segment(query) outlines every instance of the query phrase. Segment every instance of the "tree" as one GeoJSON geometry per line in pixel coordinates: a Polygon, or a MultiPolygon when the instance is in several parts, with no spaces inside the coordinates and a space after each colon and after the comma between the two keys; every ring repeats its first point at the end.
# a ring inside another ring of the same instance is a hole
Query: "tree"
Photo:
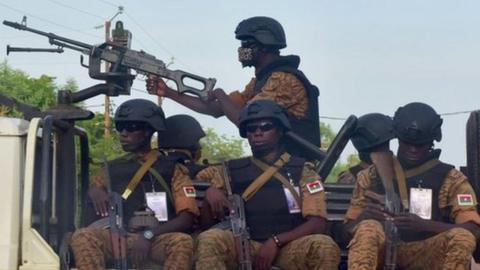
{"type": "Polygon", "coordinates": [[[202,150],[202,159],[207,159],[211,163],[216,163],[231,159],[239,158],[244,155],[244,140],[233,137],[229,137],[226,135],[219,135],[211,128],[206,129],[206,136],[201,140],[202,150]]]}
{"type": "MultiPolygon", "coordinates": [[[[26,74],[25,72],[11,68],[5,60],[0,65],[0,93],[16,99],[21,102],[38,107],[42,111],[55,104],[56,100],[56,92],[57,88],[54,82],[54,78],[46,75],[43,75],[38,78],[33,78],[26,74]]],[[[21,117],[21,114],[10,108],[2,107],[1,111],[1,115],[6,116],[21,117]]]]}

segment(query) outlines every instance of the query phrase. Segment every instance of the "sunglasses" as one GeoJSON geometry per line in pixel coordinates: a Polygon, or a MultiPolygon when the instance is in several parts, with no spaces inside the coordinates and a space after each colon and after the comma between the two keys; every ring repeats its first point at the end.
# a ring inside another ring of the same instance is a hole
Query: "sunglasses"
{"type": "Polygon", "coordinates": [[[117,122],[116,124],[115,122],[115,127],[118,132],[123,132],[121,131],[125,130],[128,132],[133,132],[141,130],[143,130],[146,128],[146,124],[142,122],[117,122]]]}
{"type": "Polygon", "coordinates": [[[258,124],[252,124],[248,125],[247,124],[245,128],[247,133],[253,133],[257,131],[257,129],[261,129],[259,130],[263,132],[269,131],[275,128],[277,126],[271,122],[262,122],[258,124]]]}

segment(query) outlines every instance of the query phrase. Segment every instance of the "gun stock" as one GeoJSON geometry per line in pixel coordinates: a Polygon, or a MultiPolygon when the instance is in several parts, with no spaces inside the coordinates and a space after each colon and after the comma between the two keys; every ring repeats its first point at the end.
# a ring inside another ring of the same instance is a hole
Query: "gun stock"
{"type": "MultiPolygon", "coordinates": [[[[378,174],[381,180],[385,190],[384,203],[386,212],[392,213],[393,216],[400,214],[400,200],[394,189],[394,181],[395,175],[393,163],[393,156],[391,152],[375,152],[370,154],[371,159],[376,168],[378,174]]],[[[384,223],[386,239],[385,248],[385,257],[384,270],[394,270],[396,266],[397,249],[399,238],[398,230],[392,218],[387,218],[384,223]]]]}

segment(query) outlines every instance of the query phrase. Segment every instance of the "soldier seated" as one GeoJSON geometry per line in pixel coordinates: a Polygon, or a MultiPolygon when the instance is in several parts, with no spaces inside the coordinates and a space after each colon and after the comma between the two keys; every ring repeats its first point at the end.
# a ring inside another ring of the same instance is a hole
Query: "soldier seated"
{"type": "MultiPolygon", "coordinates": [[[[189,174],[188,169],[176,160],[163,155],[157,149],[151,149],[151,139],[154,131],[161,131],[165,129],[164,112],[150,100],[134,99],[123,103],[115,112],[115,126],[120,135],[120,140],[123,150],[129,154],[110,162],[96,178],[89,192],[89,196],[93,203],[97,218],[108,215],[109,200],[106,187],[110,181],[111,191],[122,195],[124,219],[129,224],[126,244],[129,256],[136,267],[143,268],[147,258],[163,265],[164,269],[190,269],[192,265],[193,249],[193,240],[191,236],[181,232],[187,232],[191,229],[194,219],[199,213],[195,200],[195,194],[189,174]]],[[[113,257],[110,230],[106,228],[90,227],[77,230],[72,237],[71,245],[76,259],[76,265],[78,269],[105,269],[105,260],[113,257]]]]}
{"type": "Polygon", "coordinates": [[[357,175],[361,170],[368,168],[372,163],[370,159],[370,151],[383,144],[388,142],[395,137],[390,117],[379,113],[369,113],[358,118],[357,125],[351,140],[359,155],[361,162],[345,171],[340,174],[337,182],[340,184],[355,184],[357,175]]]}
{"type": "Polygon", "coordinates": [[[348,269],[379,269],[385,263],[391,269],[459,269],[469,269],[470,260],[476,244],[476,236],[479,230],[480,217],[476,211],[477,201],[473,190],[466,177],[451,165],[439,161],[440,150],[433,148],[433,141],[441,141],[441,128],[442,120],[432,107],[422,103],[409,103],[396,111],[393,121],[394,131],[399,141],[399,147],[397,153],[398,159],[393,158],[394,184],[400,198],[402,212],[398,214],[388,213],[381,205],[366,198],[366,192],[384,193],[384,187],[378,173],[379,169],[374,166],[360,172],[350,207],[346,216],[347,222],[352,226],[354,234],[349,246],[348,269]],[[393,256],[386,262],[380,254],[385,254],[386,242],[394,239],[387,239],[382,224],[386,219],[393,222],[398,230],[399,239],[393,250],[393,256]]]}
{"type": "MultiPolygon", "coordinates": [[[[260,270],[276,266],[282,269],[336,269],[340,260],[340,250],[331,238],[324,234],[326,226],[326,210],[325,195],[320,178],[314,170],[313,165],[298,157],[289,155],[284,149],[284,139],[283,134],[291,128],[284,109],[272,101],[254,101],[241,111],[239,122],[240,135],[249,141],[253,156],[227,162],[225,170],[230,177],[226,177],[226,173],[220,177],[224,182],[225,189],[241,196],[245,203],[246,224],[249,230],[251,240],[244,239],[251,248],[245,249],[251,252],[253,268],[260,270]]],[[[241,250],[235,250],[236,243],[232,231],[214,228],[199,234],[196,252],[196,270],[235,269],[239,265],[237,259],[242,260],[241,250]]],[[[233,207],[225,195],[225,191],[213,186],[207,190],[206,199],[216,217],[224,216],[224,210],[233,207]]]]}

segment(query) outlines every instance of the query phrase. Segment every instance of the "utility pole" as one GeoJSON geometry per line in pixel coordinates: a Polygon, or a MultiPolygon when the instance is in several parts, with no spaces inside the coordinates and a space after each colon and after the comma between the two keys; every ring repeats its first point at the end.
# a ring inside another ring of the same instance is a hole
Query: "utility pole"
{"type": "MultiPolygon", "coordinates": [[[[110,106],[110,99],[108,95],[105,95],[104,108],[104,138],[109,138],[111,137],[110,126],[111,128],[110,106]]],[[[121,5],[120,7],[119,5],[117,13],[109,20],[108,20],[104,23],[105,33],[105,42],[111,42],[111,23],[114,18],[123,13],[124,9],[121,5]]],[[[110,68],[110,64],[106,61],[104,67],[107,72],[110,68]]]]}

